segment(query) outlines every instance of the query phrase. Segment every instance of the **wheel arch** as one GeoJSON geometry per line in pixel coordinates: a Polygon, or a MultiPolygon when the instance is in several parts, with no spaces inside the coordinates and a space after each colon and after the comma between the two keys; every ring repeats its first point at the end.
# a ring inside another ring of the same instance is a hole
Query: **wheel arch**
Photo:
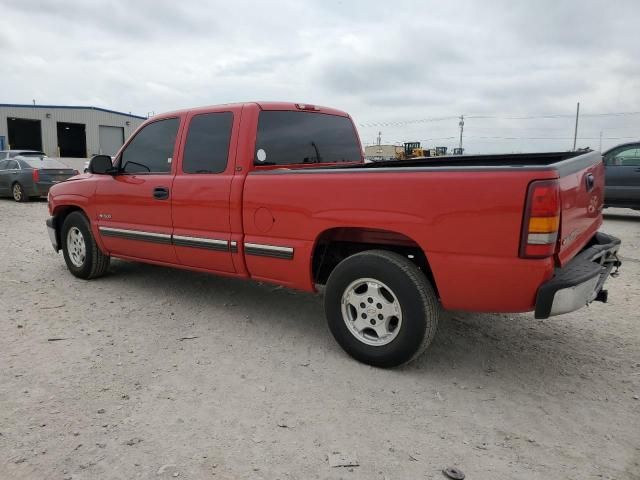
{"type": "Polygon", "coordinates": [[[393,230],[367,228],[361,227],[335,227],[324,230],[316,237],[311,256],[311,274],[314,283],[324,285],[334,268],[343,260],[349,256],[367,250],[386,250],[395,252],[407,257],[423,272],[433,287],[439,298],[437,283],[425,251],[415,240],[404,234],[393,230]]]}
{"type": "Polygon", "coordinates": [[[54,224],[56,235],[56,239],[61,249],[62,247],[61,239],[62,233],[62,227],[66,218],[72,213],[78,211],[85,215],[90,224],[91,223],[88,215],[86,211],[81,207],[77,205],[69,204],[67,205],[61,205],[56,207],[52,213],[53,224],[54,224]]]}

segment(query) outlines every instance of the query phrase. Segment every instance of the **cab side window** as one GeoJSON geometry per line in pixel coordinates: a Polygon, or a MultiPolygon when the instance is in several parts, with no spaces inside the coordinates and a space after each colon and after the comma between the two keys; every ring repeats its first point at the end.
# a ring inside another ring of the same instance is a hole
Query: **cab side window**
{"type": "Polygon", "coordinates": [[[362,154],[357,136],[351,120],[347,117],[318,113],[291,111],[261,111],[259,117],[254,165],[282,165],[316,163],[330,163],[356,161],[362,160],[362,154]]]}
{"type": "Polygon", "coordinates": [[[8,168],[7,166],[8,162],[7,160],[4,160],[0,161],[0,170],[7,170],[8,168]]]}
{"type": "Polygon", "coordinates": [[[202,174],[213,173],[222,173],[226,168],[228,159],[229,145],[234,115],[230,112],[216,112],[197,115],[193,117],[190,123],[183,158],[183,172],[188,173],[202,174]]]}
{"type": "Polygon", "coordinates": [[[172,158],[180,120],[175,117],[154,122],[147,125],[135,136],[122,153],[120,163],[120,169],[126,173],[170,173],[172,158]]]}

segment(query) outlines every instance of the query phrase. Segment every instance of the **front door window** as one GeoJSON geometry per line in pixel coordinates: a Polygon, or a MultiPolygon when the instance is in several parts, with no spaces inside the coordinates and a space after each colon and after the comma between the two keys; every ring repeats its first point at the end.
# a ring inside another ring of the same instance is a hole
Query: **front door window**
{"type": "Polygon", "coordinates": [[[179,125],[179,118],[171,118],[154,122],[144,127],[127,146],[121,155],[120,170],[125,173],[135,174],[154,173],[169,173],[171,168],[173,152],[179,125]]]}

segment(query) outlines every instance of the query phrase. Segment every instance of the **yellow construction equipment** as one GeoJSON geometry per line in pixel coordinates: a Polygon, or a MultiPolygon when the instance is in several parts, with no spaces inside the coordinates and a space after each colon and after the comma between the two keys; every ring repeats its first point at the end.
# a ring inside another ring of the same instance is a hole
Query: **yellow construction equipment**
{"type": "Polygon", "coordinates": [[[431,157],[447,155],[447,147],[437,147],[430,149],[423,148],[420,142],[405,142],[403,150],[396,153],[396,160],[406,160],[416,158],[431,157]]]}
{"type": "Polygon", "coordinates": [[[420,142],[406,142],[402,151],[396,153],[396,160],[405,160],[418,157],[423,157],[429,155],[421,146],[420,142]]]}

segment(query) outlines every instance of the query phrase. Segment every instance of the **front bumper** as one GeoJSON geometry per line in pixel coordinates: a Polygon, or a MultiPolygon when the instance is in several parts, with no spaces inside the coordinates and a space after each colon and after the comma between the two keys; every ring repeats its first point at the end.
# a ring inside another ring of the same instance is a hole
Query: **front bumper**
{"type": "Polygon", "coordinates": [[[554,277],[539,288],[537,295],[535,309],[535,318],[542,319],[576,310],[595,300],[606,301],[606,291],[602,287],[614,268],[620,267],[621,263],[617,256],[621,242],[618,238],[599,232],[594,237],[589,245],[571,260],[566,266],[556,269],[554,277]]]}
{"type": "Polygon", "coordinates": [[[46,219],[46,224],[49,237],[53,247],[56,252],[60,251],[56,226],[56,222],[54,217],[50,217],[46,219]]]}

